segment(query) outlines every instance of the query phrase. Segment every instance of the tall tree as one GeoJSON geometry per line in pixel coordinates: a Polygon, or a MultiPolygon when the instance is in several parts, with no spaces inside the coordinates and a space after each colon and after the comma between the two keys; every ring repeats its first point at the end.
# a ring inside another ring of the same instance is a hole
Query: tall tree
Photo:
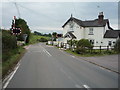
{"type": "Polygon", "coordinates": [[[52,33],[53,41],[56,41],[57,35],[57,33],[55,32],[52,33]]]}
{"type": "Polygon", "coordinates": [[[28,43],[29,42],[30,34],[31,33],[28,25],[27,26],[27,22],[23,19],[19,18],[20,19],[16,19],[15,22],[15,26],[16,28],[20,28],[21,30],[21,35],[18,36],[18,39],[23,40],[23,34],[27,34],[28,36],[27,35],[26,43],[28,43]]]}

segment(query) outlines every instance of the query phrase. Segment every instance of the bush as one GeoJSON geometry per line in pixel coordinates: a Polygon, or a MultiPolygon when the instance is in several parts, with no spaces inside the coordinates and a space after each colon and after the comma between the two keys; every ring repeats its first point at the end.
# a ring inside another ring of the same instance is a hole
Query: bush
{"type": "Polygon", "coordinates": [[[77,44],[77,50],[76,48],[77,53],[85,53],[87,49],[89,49],[93,47],[91,43],[90,44],[89,40],[85,39],[82,39],[78,41],[77,44]]]}
{"type": "Polygon", "coordinates": [[[9,49],[13,49],[17,47],[17,43],[16,36],[10,34],[10,31],[3,30],[2,33],[2,49],[4,50],[9,49]]]}
{"type": "Polygon", "coordinates": [[[41,38],[37,41],[43,42],[47,42],[48,40],[47,39],[42,37],[43,38],[41,38]]]}
{"type": "MultiPolygon", "coordinates": [[[[9,59],[12,54],[11,50],[12,51],[15,50],[17,48],[17,44],[16,37],[15,36],[10,34],[10,31],[4,30],[2,30],[2,61],[7,61],[5,60],[9,59]]],[[[16,53],[16,51],[13,52],[16,53]]]]}
{"type": "Polygon", "coordinates": [[[116,52],[120,53],[120,39],[118,39],[115,44],[114,49],[116,52]]]}

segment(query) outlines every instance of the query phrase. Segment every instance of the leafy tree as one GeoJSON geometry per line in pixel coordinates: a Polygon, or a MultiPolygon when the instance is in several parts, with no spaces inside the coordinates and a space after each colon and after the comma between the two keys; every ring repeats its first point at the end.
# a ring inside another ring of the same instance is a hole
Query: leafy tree
{"type": "Polygon", "coordinates": [[[77,53],[85,53],[86,51],[86,49],[88,49],[92,48],[92,44],[88,41],[90,40],[84,39],[82,39],[78,41],[77,44],[77,50],[76,48],[77,53]]]}
{"type": "Polygon", "coordinates": [[[15,20],[15,24],[16,28],[20,28],[21,30],[21,35],[18,36],[19,41],[20,40],[23,40],[23,34],[27,34],[28,36],[26,40],[26,43],[29,43],[30,33],[31,33],[26,21],[23,19],[20,18],[15,20]]]}
{"type": "Polygon", "coordinates": [[[48,40],[47,39],[42,37],[42,38],[39,39],[40,42],[47,42],[48,40]]]}
{"type": "Polygon", "coordinates": [[[57,33],[55,32],[52,33],[53,41],[56,41],[57,35],[57,33]]]}
{"type": "Polygon", "coordinates": [[[114,48],[116,52],[120,53],[120,39],[118,39],[115,44],[114,48]]]}
{"type": "Polygon", "coordinates": [[[67,42],[70,46],[71,50],[72,48],[72,46],[76,46],[78,41],[76,40],[71,40],[73,39],[67,41],[69,42],[67,42]]]}
{"type": "Polygon", "coordinates": [[[34,30],[34,34],[37,35],[49,37],[53,36],[49,33],[50,34],[43,34],[39,32],[35,31],[34,30]]]}

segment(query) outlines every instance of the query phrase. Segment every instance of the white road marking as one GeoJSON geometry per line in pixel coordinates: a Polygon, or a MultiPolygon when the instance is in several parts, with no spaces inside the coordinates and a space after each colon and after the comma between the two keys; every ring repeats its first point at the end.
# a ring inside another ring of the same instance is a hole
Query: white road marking
{"type": "Polygon", "coordinates": [[[104,68],[100,67],[99,66],[100,69],[105,70],[104,68]]]}
{"type": "Polygon", "coordinates": [[[60,68],[60,71],[64,73],[68,78],[69,79],[74,83],[76,88],[83,88],[79,85],[78,85],[76,81],[72,79],[72,77],[71,76],[67,74],[68,73],[64,71],[63,68],[60,68]]]}
{"type": "Polygon", "coordinates": [[[86,85],[82,85],[87,89],[91,88],[90,87],[86,85]]]}
{"type": "Polygon", "coordinates": [[[110,70],[100,67],[100,69],[105,70],[109,72],[112,72],[110,70]]]}
{"type": "Polygon", "coordinates": [[[46,53],[50,56],[53,56],[45,49],[44,49],[46,53]]]}
{"type": "Polygon", "coordinates": [[[50,56],[52,56],[45,48],[40,45],[40,46],[43,50],[45,52],[50,56]]]}
{"type": "Polygon", "coordinates": [[[13,77],[18,69],[20,65],[20,63],[18,63],[18,64],[14,71],[12,71],[14,72],[10,74],[9,78],[3,87],[4,90],[6,88],[13,77]]]}
{"type": "Polygon", "coordinates": [[[71,56],[74,58],[75,58],[75,56],[71,56]]]}

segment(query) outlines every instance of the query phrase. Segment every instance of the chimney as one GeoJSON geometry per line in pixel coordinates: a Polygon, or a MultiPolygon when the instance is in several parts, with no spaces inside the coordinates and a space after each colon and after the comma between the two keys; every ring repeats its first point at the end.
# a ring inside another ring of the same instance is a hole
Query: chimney
{"type": "Polygon", "coordinates": [[[100,12],[98,16],[98,18],[99,22],[103,21],[104,17],[103,12],[100,12]]]}

